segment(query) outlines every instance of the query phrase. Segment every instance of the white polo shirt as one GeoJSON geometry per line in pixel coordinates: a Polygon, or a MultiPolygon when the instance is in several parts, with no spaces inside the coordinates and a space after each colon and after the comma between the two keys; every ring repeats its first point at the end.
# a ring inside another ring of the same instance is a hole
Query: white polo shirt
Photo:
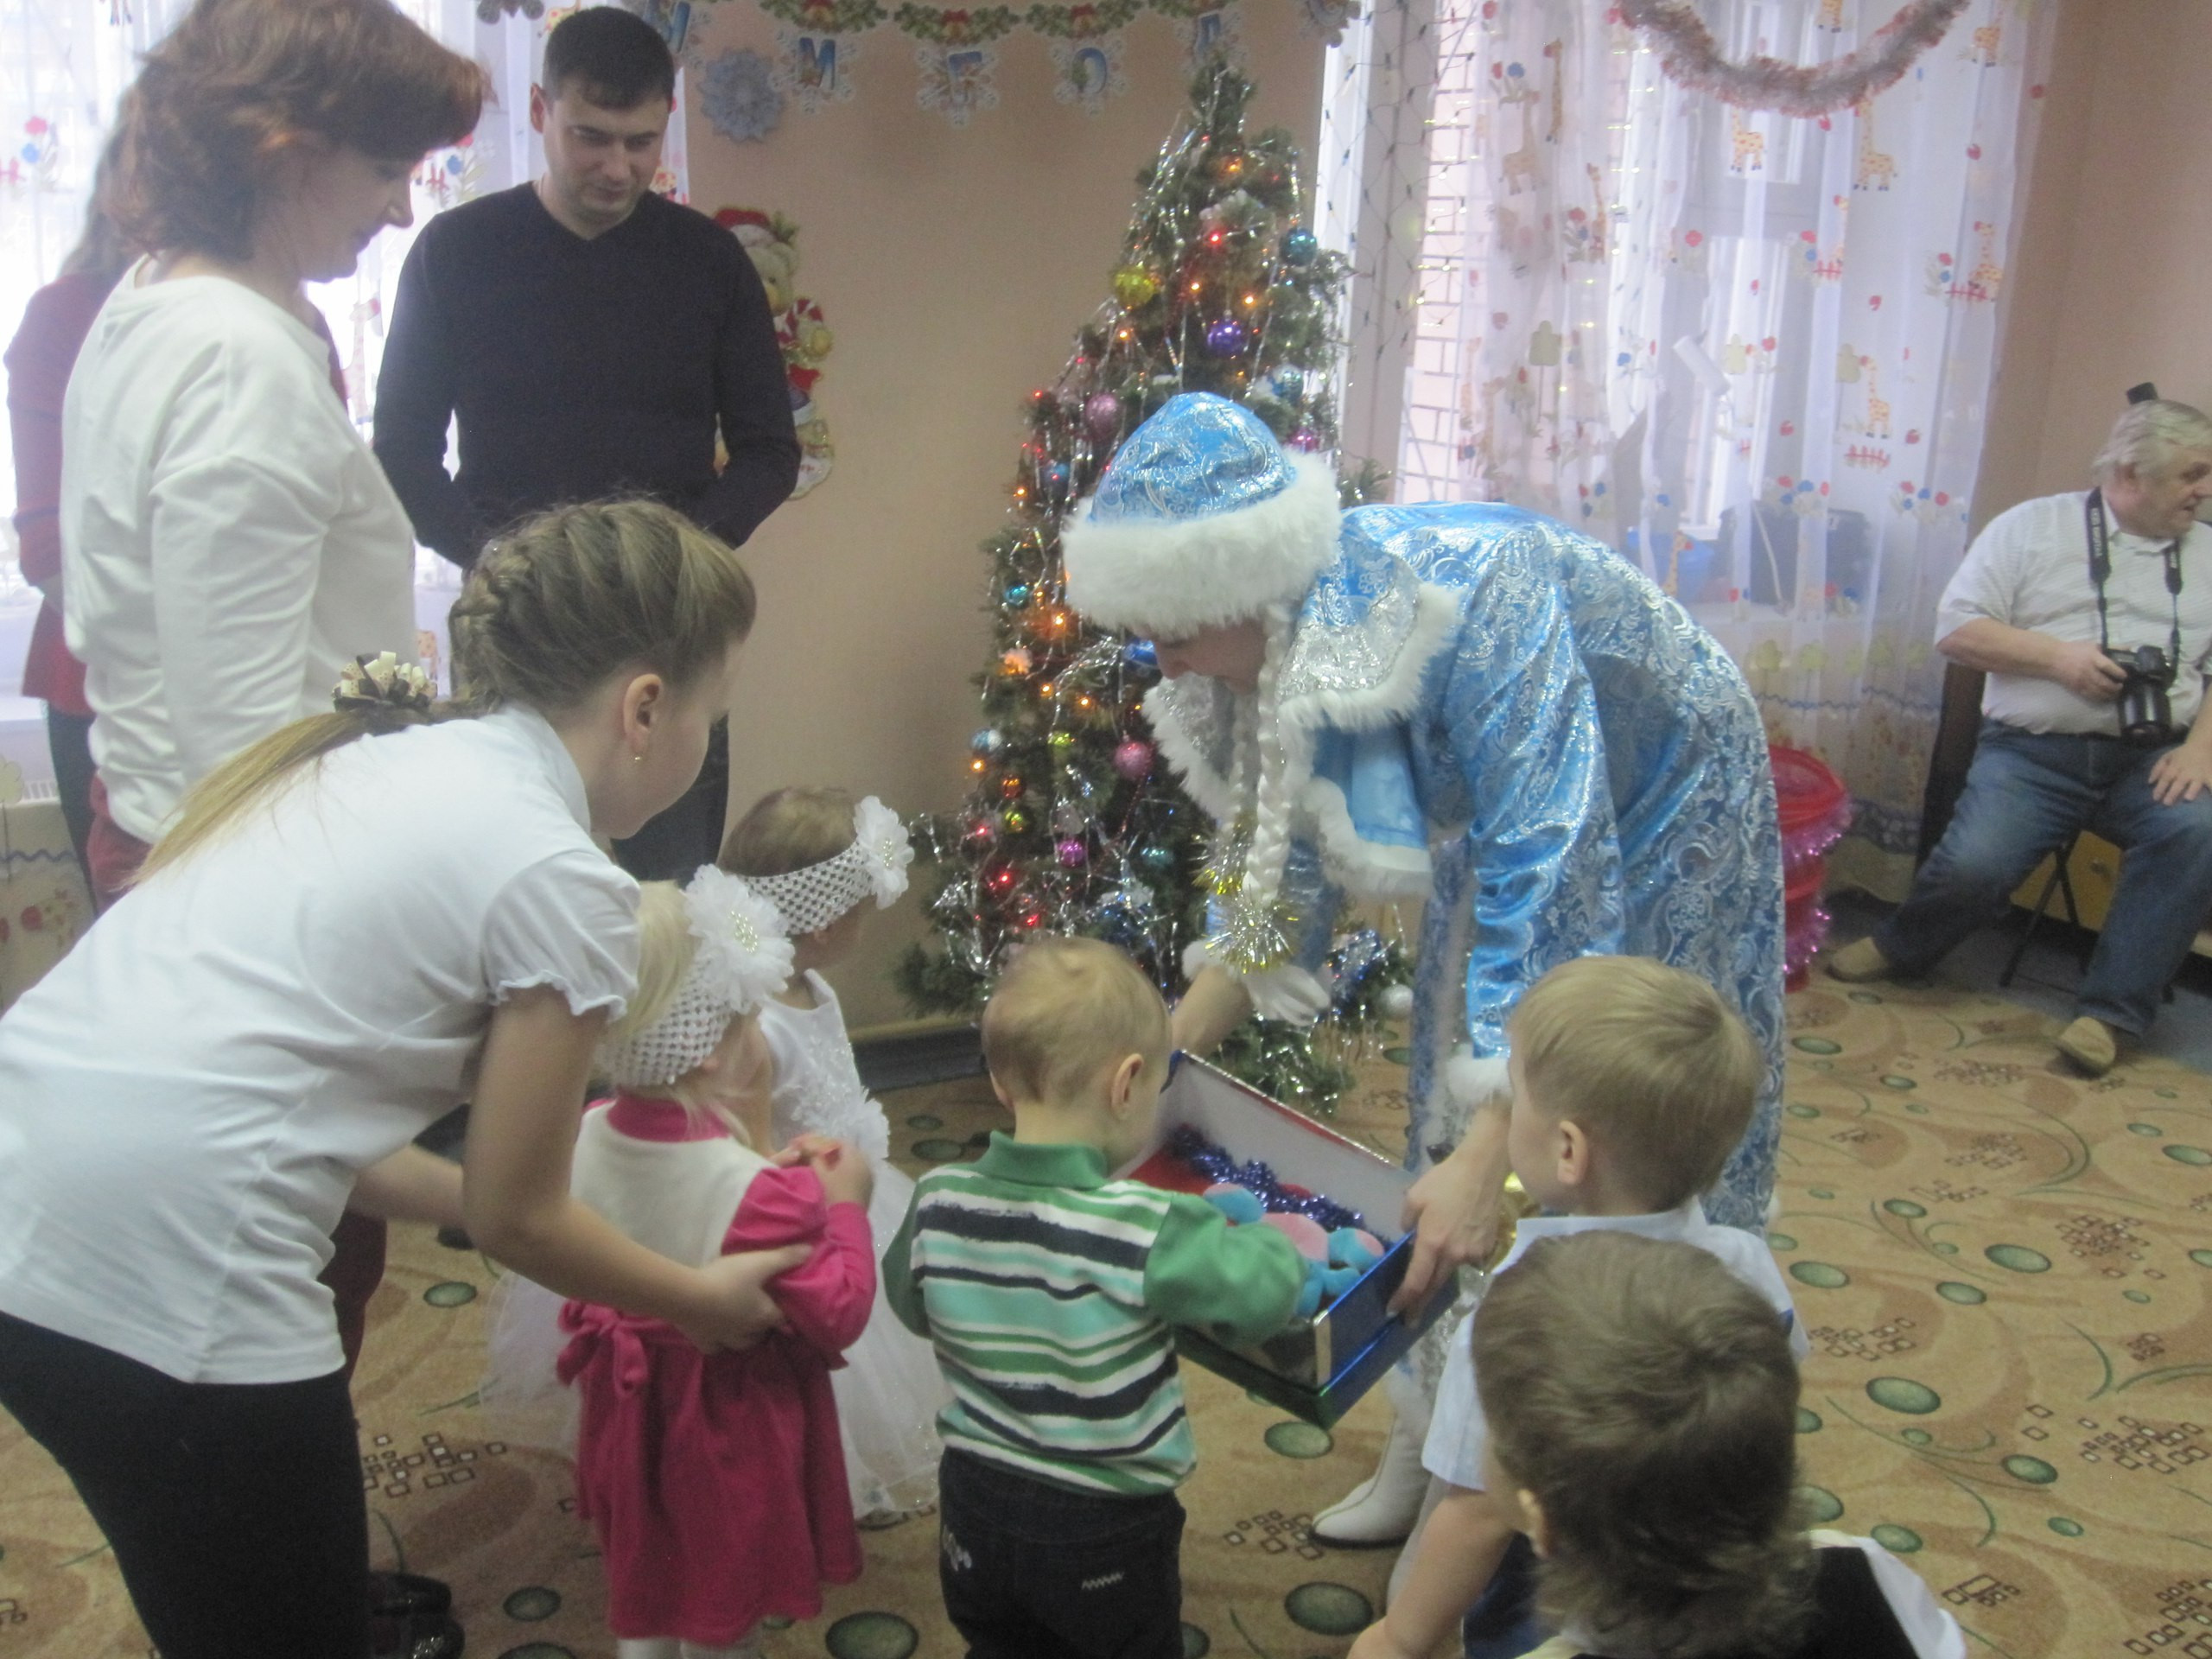
{"type": "MultiPolygon", "coordinates": [[[[2023,502],[1995,518],[1976,538],[1940,601],[1935,634],[1937,643],[1974,619],[1986,619],[2066,641],[2095,642],[2100,638],[2095,590],[2089,575],[2084,512],[2087,492],[2073,492],[2023,502]]],[[[2110,576],[2106,585],[2110,644],[2118,650],[2151,644],[2169,651],[2176,606],[2165,586],[2164,543],[2123,532],[2107,512],[2110,576]]],[[[2056,682],[2031,675],[1988,674],[1982,705],[1984,714],[2031,733],[2118,734],[2118,704],[2086,699],[2056,682]]],[[[2178,601],[2184,664],[2168,695],[2176,728],[2192,725],[2203,698],[2203,677],[2212,661],[2212,529],[2197,523],[2183,539],[2180,560],[2184,585],[2178,601]]]]}
{"type": "Polygon", "coordinates": [[[575,1011],[620,1010],[635,988],[637,886],[591,842],[583,782],[560,738],[539,715],[521,708],[352,743],[219,840],[130,893],[0,1020],[0,1312],[118,1352],[188,1382],[263,1383],[319,1377],[342,1363],[329,1293],[316,1282],[358,1172],[394,1153],[463,1099],[493,1007],[518,988],[555,985],[575,1011]]]}
{"type": "MultiPolygon", "coordinates": [[[[1656,1240],[1691,1243],[1717,1256],[1737,1277],[1770,1300],[1786,1325],[1793,1355],[1801,1362],[1809,1351],[1809,1342],[1797,1322],[1789,1287],[1764,1239],[1744,1230],[1711,1224],[1696,1198],[1671,1211],[1624,1217],[1531,1217],[1518,1222],[1514,1244],[1491,1277],[1508,1269],[1540,1239],[1596,1230],[1617,1230],[1656,1240]]],[[[1452,1332],[1423,1452],[1423,1465],[1428,1472],[1455,1486],[1482,1491],[1488,1429],[1477,1390],[1471,1343],[1471,1312],[1452,1332]]]]}
{"type": "Polygon", "coordinates": [[[60,509],[67,645],[86,666],[86,696],[97,715],[91,741],[116,823],[143,842],[158,840],[187,788],[225,760],[293,720],[325,710],[340,665],[360,653],[415,656],[412,527],[372,451],[353,426],[330,382],[327,343],[311,327],[237,282],[207,275],[147,283],[149,262],[141,261],[108,297],[79,357],[66,394],[60,509]]]}

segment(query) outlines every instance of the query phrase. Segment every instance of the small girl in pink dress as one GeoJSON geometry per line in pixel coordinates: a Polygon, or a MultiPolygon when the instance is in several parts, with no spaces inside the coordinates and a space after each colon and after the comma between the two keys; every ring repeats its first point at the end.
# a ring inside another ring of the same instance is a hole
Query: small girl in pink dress
{"type": "Polygon", "coordinates": [[[746,1351],[704,1354],[673,1325],[580,1301],[565,1305],[558,1376],[582,1396],[576,1452],[579,1507],[601,1539],[609,1582],[608,1621],[621,1659],[734,1659],[759,1653],[755,1631],[763,1617],[804,1619],[821,1611],[820,1586],[854,1580],[861,1567],[830,1376],[867,1323],[875,1293],[868,1160],[834,1141],[808,1136],[773,1160],[753,1149],[745,1123],[765,1122],[766,1054],[752,1012],[788,978],[792,954],[774,906],[737,879],[709,867],[686,889],[648,883],[639,912],[641,957],[637,1001],[607,1031],[601,1065],[619,1092],[586,1112],[574,1158],[572,1191],[626,1235],[662,1255],[694,1266],[726,1253],[803,1244],[809,1254],[770,1285],[787,1327],[746,1351]]]}

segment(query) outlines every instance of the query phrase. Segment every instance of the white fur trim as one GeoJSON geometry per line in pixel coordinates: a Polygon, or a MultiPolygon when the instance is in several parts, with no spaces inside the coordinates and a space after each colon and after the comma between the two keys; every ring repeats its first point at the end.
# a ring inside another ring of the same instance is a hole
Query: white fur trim
{"type": "Polygon", "coordinates": [[[1068,601],[1087,620],[1101,627],[1141,629],[1172,639],[1255,616],[1274,602],[1297,602],[1337,556],[1340,521],[1339,494],[1332,464],[1316,456],[1292,456],[1295,476],[1290,486],[1255,505],[1187,520],[1125,518],[1100,522],[1091,518],[1088,503],[1070,518],[1060,532],[1068,601]]]}
{"type": "Polygon", "coordinates": [[[1313,823],[1328,870],[1354,894],[1370,899],[1426,899],[1433,885],[1433,863],[1426,849],[1390,846],[1365,842],[1356,833],[1342,790],[1331,779],[1311,778],[1299,798],[1299,808],[1313,823]]]}
{"type": "Polygon", "coordinates": [[[1443,1069],[1446,1090],[1455,1105],[1471,1109],[1488,1100],[1510,1093],[1507,1055],[1477,1058],[1467,1046],[1463,1046],[1452,1052],[1443,1069]]]}
{"type": "MultiPolygon", "coordinates": [[[[1413,626],[1385,677],[1375,686],[1357,692],[1318,692],[1287,702],[1279,715],[1291,798],[1296,810],[1312,823],[1330,873],[1357,897],[1376,899],[1427,899],[1432,884],[1432,862],[1426,849],[1387,847],[1364,842],[1357,834],[1340,787],[1311,774],[1317,729],[1325,725],[1346,732],[1371,731],[1405,719],[1416,709],[1428,664],[1459,620],[1459,596],[1437,584],[1421,583],[1413,626]]],[[[1238,809],[1228,781],[1203,757],[1181,725],[1165,707],[1155,710],[1147,702],[1145,709],[1163,755],[1198,804],[1218,822],[1227,822],[1238,809]]]]}
{"type": "Polygon", "coordinates": [[[1186,945],[1181,958],[1181,968],[1186,981],[1192,980],[1206,967],[1212,964],[1214,960],[1203,939],[1194,939],[1186,945]]]}
{"type": "Polygon", "coordinates": [[[1164,706],[1153,708],[1149,692],[1142,707],[1163,757],[1173,770],[1181,775],[1185,788],[1200,807],[1217,822],[1229,821],[1237,810],[1227,780],[1202,756],[1178,719],[1164,706]]]}

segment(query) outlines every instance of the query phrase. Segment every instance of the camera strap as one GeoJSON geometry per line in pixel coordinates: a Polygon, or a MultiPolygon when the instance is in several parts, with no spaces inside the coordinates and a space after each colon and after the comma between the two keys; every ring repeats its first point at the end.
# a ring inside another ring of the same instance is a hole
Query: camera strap
{"type": "MultiPolygon", "coordinates": [[[[2107,516],[2101,488],[2092,488],[2084,502],[2088,565],[2098,607],[2101,647],[2110,650],[2106,586],[2111,569],[2107,516]]],[[[2176,538],[2163,549],[2165,584],[2172,607],[2169,662],[2177,674],[2183,669],[2177,601],[2183,587],[2180,556],[2181,539],[2176,538]]]]}

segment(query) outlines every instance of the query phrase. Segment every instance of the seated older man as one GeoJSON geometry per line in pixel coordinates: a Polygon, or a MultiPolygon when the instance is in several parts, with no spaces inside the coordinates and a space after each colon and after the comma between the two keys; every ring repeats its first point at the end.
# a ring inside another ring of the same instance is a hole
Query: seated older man
{"type": "Polygon", "coordinates": [[[2096,488],[2025,501],[1993,519],[1974,541],[1938,608],[1937,647],[1948,659],[1988,674],[1977,749],[1954,818],[1902,907],[1871,937],[1832,953],[1828,972],[1855,982],[1929,969],[1970,932],[2001,917],[2009,896],[2042,859],[2088,828],[2127,850],[2110,911],[2058,1051],[2091,1076],[2103,1075],[2116,1061],[2119,1035],[2144,1033],[2212,905],[2212,720],[2198,720],[2212,649],[2212,534],[2195,516],[2212,491],[2212,420],[2188,405],[2156,400],[2133,404],[2120,417],[2095,464],[2096,488]]]}

